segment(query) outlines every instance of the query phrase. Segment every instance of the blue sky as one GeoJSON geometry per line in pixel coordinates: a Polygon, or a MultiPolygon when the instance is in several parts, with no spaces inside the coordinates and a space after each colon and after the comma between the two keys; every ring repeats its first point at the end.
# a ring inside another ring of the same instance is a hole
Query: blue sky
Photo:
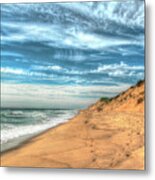
{"type": "Polygon", "coordinates": [[[105,2],[61,3],[27,4],[5,4],[1,5],[1,62],[2,106],[9,107],[49,107],[53,108],[83,107],[94,102],[102,96],[113,96],[144,78],[144,2],[139,0],[131,0],[127,1],[105,2]]]}

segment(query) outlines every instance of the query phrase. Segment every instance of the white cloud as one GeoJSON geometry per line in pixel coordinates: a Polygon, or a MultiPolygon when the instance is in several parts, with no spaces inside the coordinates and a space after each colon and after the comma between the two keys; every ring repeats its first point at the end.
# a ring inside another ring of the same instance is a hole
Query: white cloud
{"type": "Polygon", "coordinates": [[[134,77],[143,78],[144,74],[144,66],[138,65],[137,66],[133,65],[129,65],[125,63],[122,60],[119,64],[115,64],[101,65],[96,69],[91,71],[93,73],[102,73],[110,75],[108,76],[117,77],[134,77]],[[143,71],[139,73],[138,71],[143,71]]]}
{"type": "Polygon", "coordinates": [[[120,63],[110,64],[106,64],[98,66],[98,68],[94,69],[86,70],[82,71],[76,70],[78,69],[66,70],[66,73],[71,74],[84,75],[89,73],[94,74],[94,73],[103,74],[107,74],[112,77],[143,77],[144,75],[144,66],[140,65],[129,65],[125,63],[122,60],[120,63]],[[138,72],[138,71],[142,71],[143,72],[138,72]]]}
{"type": "Polygon", "coordinates": [[[58,71],[62,69],[62,67],[56,65],[54,66],[48,67],[52,70],[57,70],[55,71],[59,70],[58,71]]]}
{"type": "MultiPolygon", "coordinates": [[[[17,68],[3,67],[1,69],[1,73],[8,74],[18,75],[25,76],[29,76],[34,77],[32,76],[46,77],[50,77],[46,74],[41,72],[35,72],[27,70],[17,68]]],[[[53,76],[52,74],[51,77],[53,76]]]]}
{"type": "Polygon", "coordinates": [[[1,69],[1,73],[7,73],[19,75],[24,75],[27,73],[22,69],[17,69],[6,67],[4,68],[3,66],[1,69]]]}
{"type": "Polygon", "coordinates": [[[119,70],[144,70],[144,66],[138,65],[137,66],[133,65],[129,65],[125,63],[122,61],[120,63],[116,64],[117,63],[113,64],[103,65],[100,66],[95,70],[91,72],[104,72],[116,70],[118,71],[119,70]]]}
{"type": "Polygon", "coordinates": [[[59,71],[63,69],[62,67],[57,65],[49,66],[43,66],[37,65],[39,66],[35,65],[34,65],[30,67],[34,70],[50,70],[59,71]]]}

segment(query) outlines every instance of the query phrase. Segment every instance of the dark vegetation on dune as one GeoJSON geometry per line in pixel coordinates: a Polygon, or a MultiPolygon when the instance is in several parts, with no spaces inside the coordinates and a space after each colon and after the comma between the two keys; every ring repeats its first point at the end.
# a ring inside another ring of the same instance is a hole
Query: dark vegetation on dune
{"type": "MultiPolygon", "coordinates": [[[[100,101],[107,103],[108,103],[114,99],[118,99],[117,98],[121,96],[119,95],[122,95],[127,91],[123,91],[123,92],[119,94],[112,98],[106,97],[102,97],[101,96],[100,101]]],[[[135,86],[139,87],[143,84],[145,80],[139,80],[136,84],[136,85],[130,87],[130,89],[134,88],[135,86]]],[[[137,104],[141,103],[144,99],[143,98],[139,98],[137,102],[137,104]]]]}
{"type": "Polygon", "coordinates": [[[109,102],[111,101],[111,98],[106,97],[102,97],[101,96],[100,101],[109,102]]]}

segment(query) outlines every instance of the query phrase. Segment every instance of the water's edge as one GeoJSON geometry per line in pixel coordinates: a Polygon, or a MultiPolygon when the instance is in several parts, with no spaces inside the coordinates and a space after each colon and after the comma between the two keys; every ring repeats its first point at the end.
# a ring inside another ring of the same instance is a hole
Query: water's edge
{"type": "MultiPolygon", "coordinates": [[[[57,123],[55,120],[54,124],[47,126],[46,127],[34,132],[21,135],[22,136],[17,136],[13,138],[10,137],[13,137],[9,135],[10,139],[8,141],[4,142],[2,140],[3,139],[2,136],[2,130],[1,133],[1,139],[0,151],[1,153],[5,153],[13,149],[15,149],[19,147],[24,144],[26,144],[26,142],[28,142],[33,138],[52,129],[52,128],[56,128],[56,127],[66,123],[73,118],[80,112],[78,111],[75,112],[77,113],[70,114],[68,117],[64,118],[64,116],[60,117],[59,115],[59,120],[57,123]]],[[[7,133],[7,129],[5,132],[7,133]]],[[[22,126],[21,129],[22,131],[22,126]]],[[[31,132],[31,127],[30,130],[31,132]]],[[[44,127],[44,124],[43,125],[44,127]]]]}
{"type": "Polygon", "coordinates": [[[43,134],[48,132],[49,131],[67,123],[67,122],[77,116],[75,114],[75,116],[67,121],[63,122],[65,123],[60,123],[54,126],[40,132],[34,134],[28,135],[21,137],[15,139],[10,141],[9,144],[10,142],[10,148],[8,144],[7,146],[9,147],[3,147],[1,143],[1,149],[0,154],[2,155],[10,151],[20,148],[24,145],[29,144],[27,143],[31,142],[31,140],[43,134]]]}

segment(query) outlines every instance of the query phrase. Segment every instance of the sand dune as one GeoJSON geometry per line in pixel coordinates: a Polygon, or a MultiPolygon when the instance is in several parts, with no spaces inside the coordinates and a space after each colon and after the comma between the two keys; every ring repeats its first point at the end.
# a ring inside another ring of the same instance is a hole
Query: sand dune
{"type": "Polygon", "coordinates": [[[118,96],[107,102],[103,101],[99,101],[85,110],[80,111],[78,115],[68,122],[55,128],[53,128],[42,134],[30,140],[18,148],[3,154],[1,158],[1,166],[38,167],[67,168],[89,168],[112,169],[133,169],[144,170],[144,82],[139,82],[136,86],[132,87],[118,96]]]}

